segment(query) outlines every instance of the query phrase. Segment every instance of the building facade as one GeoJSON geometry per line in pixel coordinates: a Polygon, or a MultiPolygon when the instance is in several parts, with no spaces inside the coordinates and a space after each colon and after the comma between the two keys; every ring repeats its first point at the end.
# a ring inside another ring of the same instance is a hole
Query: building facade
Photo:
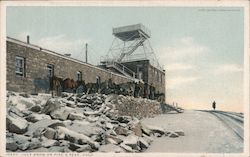
{"type": "Polygon", "coordinates": [[[150,64],[150,61],[146,59],[147,60],[138,60],[126,62],[121,63],[130,69],[135,72],[135,77],[140,80],[149,85],[155,87],[155,92],[158,93],[165,93],[165,71],[163,71],[157,68],[150,64]]]}
{"type": "MultiPolygon", "coordinates": [[[[121,74],[89,64],[55,52],[45,49],[35,45],[8,37],[7,38],[7,45],[6,43],[7,51],[7,90],[21,92],[33,93],[42,92],[49,92],[50,86],[49,78],[52,76],[56,76],[64,79],[68,78],[76,80],[83,80],[87,83],[94,83],[97,81],[102,82],[111,79],[115,83],[119,84],[120,83],[132,82],[134,80],[130,77],[127,77],[121,74]]],[[[145,82],[155,87],[155,92],[165,93],[165,72],[159,70],[150,65],[148,61],[146,60],[144,61],[125,63],[124,64],[133,70],[138,74],[137,78],[141,77],[145,82]]]]}

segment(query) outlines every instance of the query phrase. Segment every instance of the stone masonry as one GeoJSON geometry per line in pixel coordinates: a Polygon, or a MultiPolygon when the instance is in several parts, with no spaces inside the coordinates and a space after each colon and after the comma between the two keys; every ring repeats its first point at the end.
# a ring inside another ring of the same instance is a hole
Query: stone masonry
{"type": "Polygon", "coordinates": [[[54,66],[54,75],[64,79],[68,78],[72,79],[77,80],[77,71],[80,71],[82,74],[82,79],[87,83],[92,83],[96,82],[96,77],[99,76],[102,82],[110,78],[116,83],[123,83],[133,81],[128,78],[122,75],[117,74],[100,68],[63,55],[53,52],[45,50],[37,46],[20,41],[12,38],[8,38],[7,41],[7,90],[21,92],[26,92],[30,93],[37,92],[49,92],[49,86],[48,88],[49,81],[47,65],[50,64],[54,66]],[[23,57],[25,60],[25,76],[18,76],[15,71],[16,65],[15,60],[16,56],[23,57]]]}

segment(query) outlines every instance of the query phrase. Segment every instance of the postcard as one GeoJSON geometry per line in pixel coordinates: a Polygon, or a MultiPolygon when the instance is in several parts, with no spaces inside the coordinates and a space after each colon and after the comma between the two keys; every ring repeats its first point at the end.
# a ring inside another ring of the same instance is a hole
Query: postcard
{"type": "Polygon", "coordinates": [[[216,156],[230,156],[249,157],[249,19],[249,3],[244,1],[133,1],[4,1],[1,4],[1,123],[1,156],[146,156],[197,156],[201,157],[216,156]]]}

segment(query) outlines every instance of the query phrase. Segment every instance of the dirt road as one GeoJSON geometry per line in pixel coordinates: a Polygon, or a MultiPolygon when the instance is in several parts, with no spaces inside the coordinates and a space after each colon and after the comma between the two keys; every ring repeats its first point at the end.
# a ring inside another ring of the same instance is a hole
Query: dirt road
{"type": "Polygon", "coordinates": [[[196,153],[242,153],[244,144],[243,140],[239,139],[232,130],[215,116],[212,114],[207,112],[195,111],[190,110],[180,114],[174,114],[176,113],[160,115],[154,118],[148,118],[143,120],[143,123],[154,125],[162,127],[167,130],[182,130],[185,132],[185,136],[181,136],[177,138],[161,137],[163,138],[156,138],[149,148],[146,152],[166,152],[187,153],[191,152],[196,153]]]}

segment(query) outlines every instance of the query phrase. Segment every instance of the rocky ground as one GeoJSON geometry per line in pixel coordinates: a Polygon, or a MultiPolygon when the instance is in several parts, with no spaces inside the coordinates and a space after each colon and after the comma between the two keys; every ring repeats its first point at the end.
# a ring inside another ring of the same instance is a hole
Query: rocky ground
{"type": "Polygon", "coordinates": [[[151,125],[141,122],[141,118],[152,117],[162,113],[160,104],[156,101],[119,95],[114,95],[92,94],[87,95],[83,94],[77,94],[63,93],[61,97],[53,98],[49,95],[43,94],[36,96],[23,93],[8,92],[7,95],[6,137],[7,141],[6,146],[7,151],[12,152],[98,152],[143,152],[150,147],[150,145],[154,139],[162,137],[174,138],[185,135],[182,130],[173,131],[169,131],[158,126],[151,125]]]}

